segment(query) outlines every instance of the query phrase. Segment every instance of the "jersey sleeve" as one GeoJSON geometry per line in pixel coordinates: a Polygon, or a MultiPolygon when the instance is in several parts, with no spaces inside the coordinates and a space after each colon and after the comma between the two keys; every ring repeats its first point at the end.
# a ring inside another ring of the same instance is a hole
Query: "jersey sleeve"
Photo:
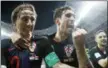
{"type": "Polygon", "coordinates": [[[58,57],[51,46],[51,44],[48,39],[47,37],[43,39],[42,39],[41,43],[43,54],[42,54],[46,63],[49,67],[51,67],[56,64],[56,63],[60,61],[58,57]]]}
{"type": "Polygon", "coordinates": [[[99,60],[103,58],[102,57],[100,53],[94,50],[92,50],[89,52],[90,58],[90,59],[92,63],[94,66],[95,68],[98,64],[100,66],[98,63],[99,60]]]}
{"type": "Polygon", "coordinates": [[[8,60],[8,51],[9,43],[9,39],[4,39],[2,40],[1,41],[1,65],[3,65],[7,66],[8,60]]]}
{"type": "Polygon", "coordinates": [[[1,42],[1,48],[8,48],[10,46],[8,44],[10,43],[10,39],[2,39],[1,42]]]}
{"type": "Polygon", "coordinates": [[[108,47],[107,45],[105,49],[106,50],[107,58],[108,56],[108,47]]]}

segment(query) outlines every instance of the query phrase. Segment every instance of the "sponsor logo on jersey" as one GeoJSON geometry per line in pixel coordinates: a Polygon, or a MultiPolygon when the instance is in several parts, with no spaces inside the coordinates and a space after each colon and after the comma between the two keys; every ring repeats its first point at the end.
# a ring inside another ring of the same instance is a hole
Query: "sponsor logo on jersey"
{"type": "Polygon", "coordinates": [[[29,59],[32,60],[39,60],[39,56],[37,56],[33,53],[31,53],[29,59]]]}
{"type": "Polygon", "coordinates": [[[63,59],[63,62],[70,62],[74,61],[74,58],[66,58],[68,59],[63,59]]]}

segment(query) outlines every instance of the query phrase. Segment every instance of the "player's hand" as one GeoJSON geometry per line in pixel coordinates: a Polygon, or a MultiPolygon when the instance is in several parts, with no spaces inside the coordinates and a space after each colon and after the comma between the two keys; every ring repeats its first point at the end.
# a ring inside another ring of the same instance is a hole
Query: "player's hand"
{"type": "Polygon", "coordinates": [[[3,65],[1,65],[1,68],[7,68],[7,66],[3,65]]]}
{"type": "Polygon", "coordinates": [[[28,48],[30,45],[29,41],[28,41],[20,36],[19,34],[14,32],[13,34],[12,32],[11,39],[15,47],[20,50],[24,49],[28,49],[28,48]]]}
{"type": "Polygon", "coordinates": [[[77,28],[76,30],[72,32],[73,42],[74,40],[75,44],[82,45],[84,44],[85,38],[84,37],[86,33],[87,35],[87,31],[86,30],[77,28]]]}

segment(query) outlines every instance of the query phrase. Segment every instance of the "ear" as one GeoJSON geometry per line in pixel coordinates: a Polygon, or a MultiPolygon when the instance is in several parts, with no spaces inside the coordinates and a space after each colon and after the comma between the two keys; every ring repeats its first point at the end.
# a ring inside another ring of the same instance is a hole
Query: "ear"
{"type": "Polygon", "coordinates": [[[95,35],[95,37],[95,42],[98,42],[96,41],[97,39],[95,35]]]}
{"type": "Polygon", "coordinates": [[[16,32],[16,24],[12,24],[13,28],[13,31],[16,32]]]}
{"type": "Polygon", "coordinates": [[[56,24],[59,25],[60,25],[60,19],[58,17],[55,21],[56,24]]]}

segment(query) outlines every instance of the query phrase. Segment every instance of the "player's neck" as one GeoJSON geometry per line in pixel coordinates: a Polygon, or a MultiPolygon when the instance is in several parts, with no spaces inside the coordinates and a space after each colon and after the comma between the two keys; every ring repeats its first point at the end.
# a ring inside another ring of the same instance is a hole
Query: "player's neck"
{"type": "Polygon", "coordinates": [[[60,42],[66,39],[68,37],[66,35],[62,34],[58,31],[57,31],[54,39],[55,41],[60,42]]]}
{"type": "Polygon", "coordinates": [[[101,50],[104,50],[106,48],[103,46],[98,44],[98,48],[101,50]]]}
{"type": "Polygon", "coordinates": [[[20,34],[22,38],[27,39],[29,42],[31,40],[32,34],[33,33],[31,33],[24,35],[25,34],[20,34]]]}

